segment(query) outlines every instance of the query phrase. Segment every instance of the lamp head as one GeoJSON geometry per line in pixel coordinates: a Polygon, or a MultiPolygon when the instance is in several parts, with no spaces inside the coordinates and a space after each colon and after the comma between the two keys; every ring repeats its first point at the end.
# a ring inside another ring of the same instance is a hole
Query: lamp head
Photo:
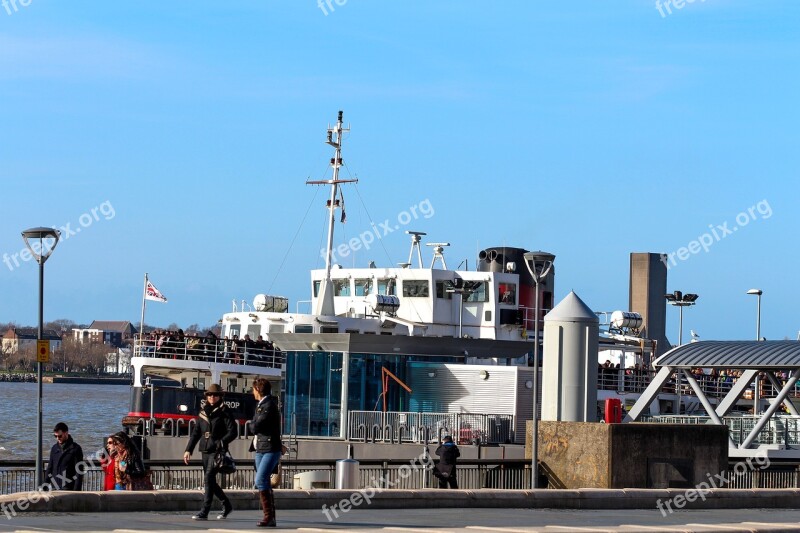
{"type": "Polygon", "coordinates": [[[60,231],[53,228],[39,227],[24,230],[21,234],[26,245],[38,263],[43,264],[47,260],[54,250],[60,238],[60,231]]]}
{"type": "Polygon", "coordinates": [[[526,267],[536,283],[538,284],[539,280],[547,275],[552,267],[556,255],[542,251],[535,251],[533,252],[526,252],[524,256],[526,267]]]}
{"type": "Polygon", "coordinates": [[[749,289],[746,294],[751,295],[756,295],[761,296],[763,293],[763,291],[759,289],[749,289]]]}

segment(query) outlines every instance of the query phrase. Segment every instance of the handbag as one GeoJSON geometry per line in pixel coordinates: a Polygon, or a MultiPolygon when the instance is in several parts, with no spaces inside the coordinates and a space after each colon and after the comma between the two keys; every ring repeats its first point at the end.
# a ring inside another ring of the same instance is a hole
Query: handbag
{"type": "Polygon", "coordinates": [[[151,478],[151,472],[148,470],[143,476],[134,478],[130,478],[126,486],[126,490],[133,491],[150,491],[155,490],[151,478]]]}
{"type": "Polygon", "coordinates": [[[270,476],[270,486],[273,488],[277,488],[281,485],[282,477],[282,467],[279,461],[278,463],[273,471],[270,476]]]}
{"type": "Polygon", "coordinates": [[[236,465],[234,460],[229,451],[227,449],[223,450],[218,450],[215,455],[214,462],[216,470],[220,473],[225,474],[232,474],[236,472],[236,465]]]}

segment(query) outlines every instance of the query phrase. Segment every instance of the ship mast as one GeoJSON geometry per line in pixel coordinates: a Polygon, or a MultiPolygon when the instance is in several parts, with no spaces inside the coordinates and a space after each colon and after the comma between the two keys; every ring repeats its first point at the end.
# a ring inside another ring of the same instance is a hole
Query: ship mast
{"type": "Polygon", "coordinates": [[[328,128],[326,143],[334,147],[335,153],[330,163],[333,170],[333,176],[331,180],[307,181],[307,184],[322,185],[330,185],[330,198],[327,204],[328,212],[328,233],[325,264],[325,276],[320,285],[315,312],[316,315],[334,315],[335,313],[331,276],[333,240],[335,223],[335,211],[337,207],[341,207],[337,198],[339,184],[357,182],[357,179],[339,180],[339,170],[342,164],[341,152],[342,140],[342,134],[351,130],[343,127],[343,111],[339,110],[336,126],[328,128]]]}

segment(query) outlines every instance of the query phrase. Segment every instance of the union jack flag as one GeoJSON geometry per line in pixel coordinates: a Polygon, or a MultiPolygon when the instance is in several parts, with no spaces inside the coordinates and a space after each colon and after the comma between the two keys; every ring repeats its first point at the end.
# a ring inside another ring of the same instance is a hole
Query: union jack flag
{"type": "Polygon", "coordinates": [[[149,300],[167,303],[167,299],[148,279],[146,286],[146,290],[145,299],[149,300]]]}

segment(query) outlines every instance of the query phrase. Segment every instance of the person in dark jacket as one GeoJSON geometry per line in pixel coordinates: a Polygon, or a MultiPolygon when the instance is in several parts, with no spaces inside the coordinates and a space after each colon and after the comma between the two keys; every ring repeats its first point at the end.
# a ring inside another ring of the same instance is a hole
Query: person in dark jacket
{"type": "Polygon", "coordinates": [[[217,452],[227,450],[228,444],[236,438],[237,434],[235,421],[222,400],[223,392],[221,387],[216,384],[211,384],[205,394],[205,400],[201,405],[201,410],[184,453],[184,461],[187,465],[197,443],[202,454],[205,477],[205,490],[204,501],[200,512],[191,517],[195,520],[207,520],[214,495],[223,503],[223,510],[216,519],[225,519],[233,510],[230,502],[217,481],[217,469],[215,463],[215,456],[217,452]]]}
{"type": "Polygon", "coordinates": [[[448,435],[443,438],[442,444],[436,449],[435,454],[441,458],[435,469],[434,474],[439,480],[439,488],[445,489],[449,487],[456,490],[458,487],[456,475],[456,463],[460,453],[451,436],[448,435]]]}
{"type": "Polygon", "coordinates": [[[270,476],[277,465],[282,451],[280,414],[276,398],[271,395],[271,384],[265,378],[256,378],[253,383],[253,390],[254,398],[259,402],[252,420],[248,422],[248,427],[254,438],[250,446],[250,450],[255,452],[255,460],[256,472],[255,483],[259,493],[259,498],[264,515],[262,520],[257,523],[257,527],[276,527],[276,516],[273,490],[270,481],[270,476]]]}
{"type": "Polygon", "coordinates": [[[49,462],[45,472],[44,480],[51,490],[81,491],[83,476],[76,467],[84,461],[82,449],[72,438],[69,434],[67,423],[59,422],[54,429],[54,436],[58,441],[51,449],[49,462]]]}

